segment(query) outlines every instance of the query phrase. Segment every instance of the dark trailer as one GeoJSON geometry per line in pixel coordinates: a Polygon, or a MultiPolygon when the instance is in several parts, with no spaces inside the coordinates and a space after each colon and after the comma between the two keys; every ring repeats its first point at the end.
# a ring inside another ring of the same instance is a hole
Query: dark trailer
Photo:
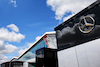
{"type": "Polygon", "coordinates": [[[21,61],[7,61],[9,62],[5,62],[1,64],[1,67],[36,67],[36,63],[29,62],[21,61]]]}
{"type": "Polygon", "coordinates": [[[61,67],[100,67],[100,2],[99,0],[95,2],[77,14],[64,22],[55,28],[57,40],[57,44],[58,50],[57,54],[58,58],[58,66],[61,67]]]}

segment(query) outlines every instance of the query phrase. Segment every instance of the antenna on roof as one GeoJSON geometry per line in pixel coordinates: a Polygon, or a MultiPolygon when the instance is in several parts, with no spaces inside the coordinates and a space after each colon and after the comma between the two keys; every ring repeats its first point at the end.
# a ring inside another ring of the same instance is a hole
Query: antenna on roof
{"type": "Polygon", "coordinates": [[[57,22],[56,25],[58,26],[57,22]]]}

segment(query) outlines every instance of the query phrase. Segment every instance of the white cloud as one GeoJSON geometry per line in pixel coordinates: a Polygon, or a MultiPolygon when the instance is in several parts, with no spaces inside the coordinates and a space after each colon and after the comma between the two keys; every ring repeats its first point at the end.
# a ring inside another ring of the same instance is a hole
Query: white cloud
{"type": "Polygon", "coordinates": [[[15,46],[8,43],[5,44],[1,47],[4,49],[1,50],[0,48],[0,54],[6,54],[11,53],[18,50],[19,49],[15,46]]]}
{"type": "Polygon", "coordinates": [[[18,48],[20,49],[18,52],[20,57],[24,52],[26,52],[28,49],[29,48],[33,45],[34,45],[34,41],[33,43],[26,43],[26,46],[25,44],[23,49],[23,47],[18,48]]]}
{"type": "Polygon", "coordinates": [[[8,29],[4,28],[0,28],[0,40],[12,42],[19,42],[23,39],[26,37],[20,33],[17,33],[13,31],[9,32],[8,29]]]}
{"type": "Polygon", "coordinates": [[[8,58],[5,56],[1,54],[0,55],[0,65],[3,61],[4,62],[8,61],[8,58]]]}
{"type": "Polygon", "coordinates": [[[34,58],[35,56],[34,57],[35,54],[31,52],[29,52],[23,57],[28,58],[26,57],[34,58]]]}
{"type": "Polygon", "coordinates": [[[38,40],[42,37],[41,36],[37,36],[35,40],[37,41],[38,40]]]}
{"type": "Polygon", "coordinates": [[[0,27],[0,63],[7,61],[8,61],[8,58],[5,56],[3,55],[7,54],[12,53],[18,50],[18,48],[17,47],[13,45],[8,43],[9,42],[19,42],[26,37],[22,34],[17,32],[19,32],[19,31],[18,27],[14,24],[9,24],[11,25],[7,25],[7,28],[2,27],[1,29],[0,27]],[[10,28],[12,31],[11,32],[7,29],[10,28]],[[13,28],[15,29],[12,29],[13,28]]]}
{"type": "Polygon", "coordinates": [[[68,19],[75,15],[76,14],[71,14],[73,15],[70,15],[66,17],[63,18],[63,21],[67,21],[65,20],[68,19]]]}
{"type": "Polygon", "coordinates": [[[4,42],[5,41],[0,40],[0,46],[3,46],[4,42]]]}
{"type": "Polygon", "coordinates": [[[19,28],[14,24],[9,24],[11,25],[7,25],[7,27],[16,32],[19,32],[19,28]]]}
{"type": "Polygon", "coordinates": [[[16,0],[11,0],[11,3],[15,4],[14,5],[14,7],[17,7],[16,0]]]}
{"type": "MultiPolygon", "coordinates": [[[[65,13],[70,13],[71,11],[72,14],[76,14],[77,13],[89,5],[95,1],[97,0],[75,0],[73,3],[73,0],[47,0],[46,2],[49,7],[50,5],[52,9],[55,13],[55,16],[56,20],[62,20],[64,16],[65,15],[67,14],[65,13]]],[[[65,18],[64,19],[65,21],[65,18]]],[[[68,19],[68,18],[67,17],[67,19],[68,19]]]]}
{"type": "Polygon", "coordinates": [[[35,39],[36,41],[31,43],[28,43],[28,41],[24,47],[26,48],[20,48],[20,50],[18,52],[20,57],[25,51],[29,50],[27,49],[33,46],[35,42],[41,38],[41,36],[37,36],[35,39]]]}
{"type": "Polygon", "coordinates": [[[30,46],[34,45],[34,42],[32,43],[27,43],[28,47],[32,47],[30,46]]]}
{"type": "Polygon", "coordinates": [[[28,48],[24,48],[26,49],[20,49],[18,52],[20,57],[28,48]]]}
{"type": "Polygon", "coordinates": [[[0,44],[3,44],[1,45],[0,46],[0,63],[2,63],[8,61],[9,59],[5,56],[3,55],[7,54],[17,51],[19,49],[17,47],[12,45],[8,43],[4,44],[4,42],[2,41],[0,41],[1,43],[0,44]]]}
{"type": "Polygon", "coordinates": [[[34,45],[34,41],[33,43],[26,43],[26,45],[25,45],[23,49],[23,47],[19,49],[21,50],[18,51],[20,57],[24,52],[26,52],[28,49],[29,48],[33,45],[34,45]]]}

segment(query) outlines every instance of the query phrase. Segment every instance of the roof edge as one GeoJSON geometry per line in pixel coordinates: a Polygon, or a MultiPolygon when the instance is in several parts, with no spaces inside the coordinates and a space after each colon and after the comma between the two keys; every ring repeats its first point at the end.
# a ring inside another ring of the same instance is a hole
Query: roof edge
{"type": "Polygon", "coordinates": [[[38,40],[34,42],[34,44],[27,49],[23,54],[18,57],[19,60],[23,55],[24,55],[32,48],[40,41],[41,41],[42,38],[46,35],[52,34],[56,34],[56,32],[54,31],[50,31],[52,32],[45,32],[38,40]]]}

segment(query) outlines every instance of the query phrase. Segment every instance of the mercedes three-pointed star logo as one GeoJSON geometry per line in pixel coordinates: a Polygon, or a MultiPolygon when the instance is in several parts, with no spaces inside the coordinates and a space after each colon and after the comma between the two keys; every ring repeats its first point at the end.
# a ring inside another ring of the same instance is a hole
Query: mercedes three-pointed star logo
{"type": "Polygon", "coordinates": [[[82,18],[79,23],[79,30],[83,33],[88,33],[92,31],[94,29],[95,21],[93,18],[94,17],[88,16],[86,16],[82,18]]]}

